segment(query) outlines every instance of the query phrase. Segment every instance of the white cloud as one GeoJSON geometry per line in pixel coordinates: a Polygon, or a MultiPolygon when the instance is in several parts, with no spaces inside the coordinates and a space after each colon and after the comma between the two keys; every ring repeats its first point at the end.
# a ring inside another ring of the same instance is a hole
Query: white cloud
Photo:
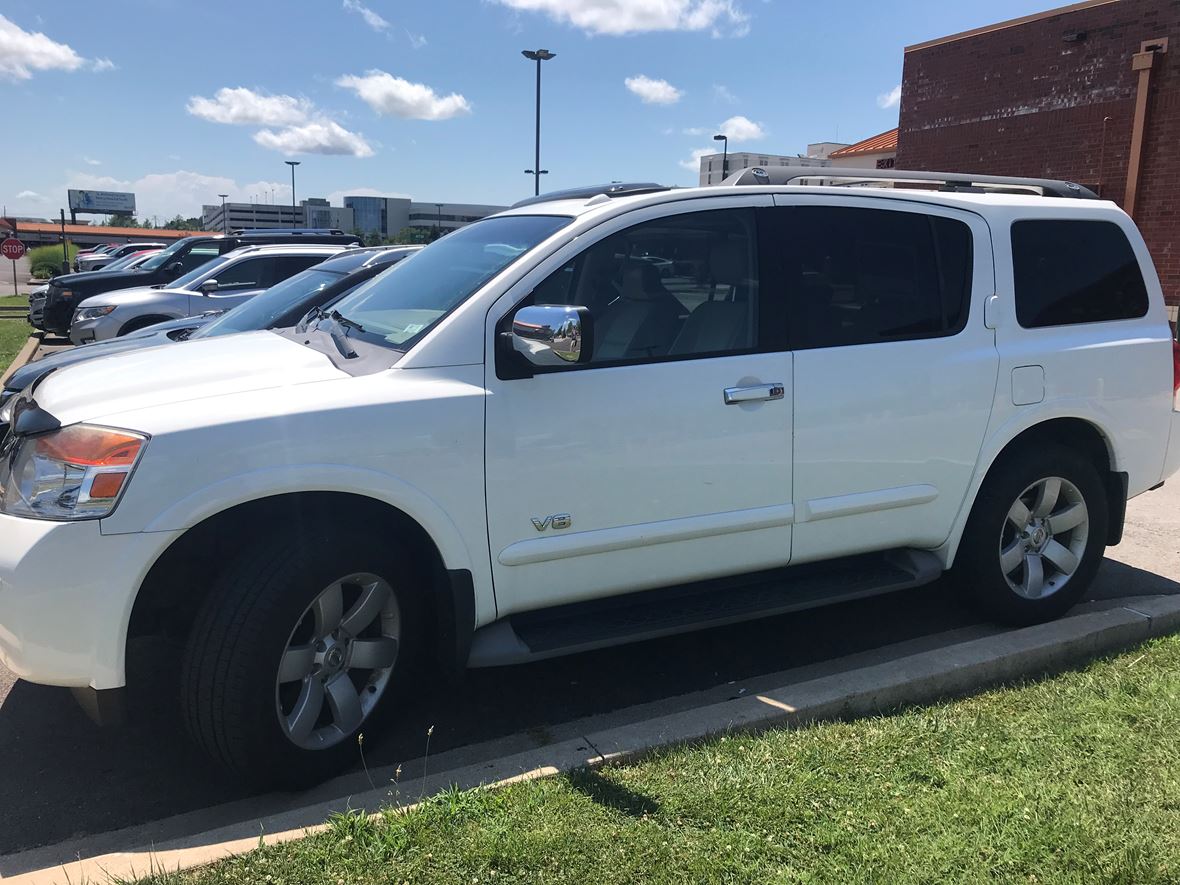
{"type": "Polygon", "coordinates": [[[93,166],[97,166],[102,165],[102,161],[85,156],[84,155],[83,160],[86,164],[93,166]]]}
{"type": "Polygon", "coordinates": [[[737,37],[748,33],[748,17],[735,0],[498,0],[501,4],[518,11],[543,13],[555,21],[572,25],[592,34],[620,35],[656,31],[693,31],[710,30],[718,37],[724,27],[737,37]]]}
{"type": "Polygon", "coordinates": [[[218,90],[213,98],[194,96],[188,102],[187,109],[190,114],[215,123],[265,127],[254,133],[253,140],[261,146],[288,154],[308,153],[370,157],[375,151],[361,134],[350,131],[321,112],[308,99],[284,94],[269,95],[244,87],[226,87],[218,90]]]}
{"type": "Polygon", "coordinates": [[[92,62],[91,69],[96,72],[104,72],[118,69],[115,63],[108,58],[102,57],[104,58],[97,58],[92,62]]]}
{"type": "Polygon", "coordinates": [[[290,183],[260,181],[240,185],[233,179],[221,176],[213,176],[186,170],[149,174],[135,180],[123,180],[112,177],[76,172],[61,186],[62,193],[67,188],[77,188],[130,191],[136,194],[137,214],[139,218],[157,217],[162,221],[172,218],[178,213],[186,217],[200,216],[202,205],[218,203],[217,193],[227,193],[231,202],[247,202],[253,196],[260,201],[270,202],[272,189],[276,203],[290,203],[290,183]]]}
{"type": "Polygon", "coordinates": [[[412,46],[415,50],[425,47],[428,43],[426,36],[421,34],[415,34],[407,30],[406,34],[412,46]]]}
{"type": "Polygon", "coordinates": [[[682,97],[682,91],[673,86],[667,80],[650,78],[644,75],[626,78],[624,82],[627,89],[639,97],[644,103],[653,104],[674,104],[682,97]]]}
{"type": "Polygon", "coordinates": [[[47,199],[43,195],[31,190],[24,190],[17,194],[15,198],[26,200],[33,202],[43,202],[47,199]]]}
{"type": "Polygon", "coordinates": [[[67,44],[57,42],[40,32],[25,31],[4,16],[0,14],[0,78],[15,80],[26,80],[31,78],[33,71],[61,70],[74,71],[85,65],[85,59],[67,44]]]}
{"type": "Polygon", "coordinates": [[[712,148],[702,148],[693,150],[689,158],[679,161],[679,165],[683,168],[695,173],[699,173],[700,165],[700,159],[704,156],[718,152],[712,148]]]}
{"type": "Polygon", "coordinates": [[[878,95],[876,100],[879,108],[884,109],[888,109],[896,107],[900,104],[901,92],[901,85],[899,84],[888,92],[878,95]]]}
{"type": "Polygon", "coordinates": [[[354,12],[360,15],[368,26],[376,31],[384,31],[390,27],[390,23],[380,15],[371,9],[365,6],[356,0],[343,0],[343,8],[348,11],[354,12]]]}
{"type": "Polygon", "coordinates": [[[736,142],[761,139],[767,134],[761,125],[741,115],[730,117],[718,127],[718,133],[728,136],[729,140],[736,142]]]}
{"type": "Polygon", "coordinates": [[[227,124],[271,126],[288,126],[305,122],[314,110],[309,100],[288,95],[268,95],[243,87],[230,88],[225,87],[218,90],[213,98],[198,96],[191,97],[186,107],[190,114],[212,122],[227,124]]]}
{"type": "Polygon", "coordinates": [[[374,150],[362,135],[348,130],[331,120],[320,119],[278,130],[264,129],[253,135],[254,141],[264,147],[290,155],[304,153],[331,155],[349,155],[360,158],[373,156],[374,150]]]}
{"type": "Polygon", "coordinates": [[[414,83],[380,70],[369,70],[364,76],[347,75],[336,79],[336,85],[351,89],[378,114],[424,120],[442,120],[471,112],[471,106],[465,97],[457,93],[441,96],[425,84],[414,83]]]}
{"type": "Polygon", "coordinates": [[[738,103],[738,98],[729,88],[722,84],[714,84],[712,88],[713,94],[716,99],[729,104],[734,104],[738,103]]]}

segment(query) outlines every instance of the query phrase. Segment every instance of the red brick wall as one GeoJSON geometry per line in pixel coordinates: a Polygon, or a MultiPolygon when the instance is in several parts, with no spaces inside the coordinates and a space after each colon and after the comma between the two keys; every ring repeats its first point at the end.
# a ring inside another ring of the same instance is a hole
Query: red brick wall
{"type": "Polygon", "coordinates": [[[1180,0],[1119,0],[905,52],[897,166],[903,168],[1060,178],[1084,183],[1120,205],[1124,195],[1138,74],[1131,69],[1131,58],[1145,40],[1170,37],[1169,52],[1154,60],[1136,218],[1151,251],[1169,303],[1180,304],[1180,0]],[[1085,32],[1085,38],[1069,43],[1063,38],[1071,32],[1085,32]]]}

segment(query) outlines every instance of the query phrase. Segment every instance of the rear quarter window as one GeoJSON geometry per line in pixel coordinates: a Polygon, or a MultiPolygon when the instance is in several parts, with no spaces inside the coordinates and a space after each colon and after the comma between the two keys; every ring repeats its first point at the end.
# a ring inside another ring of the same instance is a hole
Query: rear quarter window
{"type": "Polygon", "coordinates": [[[1130,243],[1121,228],[1113,222],[1076,220],[1026,220],[1013,223],[1011,231],[1016,310],[1019,324],[1026,328],[1081,324],[1143,317],[1148,311],[1148,296],[1141,270],[1130,243]]]}

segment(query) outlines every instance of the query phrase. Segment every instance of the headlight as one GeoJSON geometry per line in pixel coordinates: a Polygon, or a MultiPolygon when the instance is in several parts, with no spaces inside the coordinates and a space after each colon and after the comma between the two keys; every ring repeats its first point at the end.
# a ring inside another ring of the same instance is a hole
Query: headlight
{"type": "Polygon", "coordinates": [[[46,434],[19,438],[0,466],[0,511],[17,516],[54,520],[94,519],[106,516],[113,510],[149,438],[135,432],[84,425],[72,425],[46,434]]]}
{"type": "Polygon", "coordinates": [[[0,395],[0,425],[6,426],[11,425],[12,421],[13,413],[19,391],[6,389],[0,395]]]}
{"type": "Polygon", "coordinates": [[[117,308],[113,305],[110,306],[88,307],[78,309],[73,316],[74,321],[82,321],[98,319],[111,313],[117,308]]]}

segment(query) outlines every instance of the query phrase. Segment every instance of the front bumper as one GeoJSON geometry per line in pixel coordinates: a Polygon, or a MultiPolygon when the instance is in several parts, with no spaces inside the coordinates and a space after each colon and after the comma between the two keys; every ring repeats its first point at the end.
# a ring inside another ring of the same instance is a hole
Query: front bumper
{"type": "Polygon", "coordinates": [[[0,514],[0,661],[21,679],[42,684],[103,690],[125,685],[125,650],[128,626],[135,596],[153,562],[180,532],[102,535],[100,521],[56,522],[27,519],[0,514]]]}
{"type": "Polygon", "coordinates": [[[109,334],[100,334],[108,323],[110,315],[96,319],[82,321],[76,320],[71,322],[69,330],[69,338],[73,344],[80,345],[115,337],[117,333],[117,328],[109,334]]]}

